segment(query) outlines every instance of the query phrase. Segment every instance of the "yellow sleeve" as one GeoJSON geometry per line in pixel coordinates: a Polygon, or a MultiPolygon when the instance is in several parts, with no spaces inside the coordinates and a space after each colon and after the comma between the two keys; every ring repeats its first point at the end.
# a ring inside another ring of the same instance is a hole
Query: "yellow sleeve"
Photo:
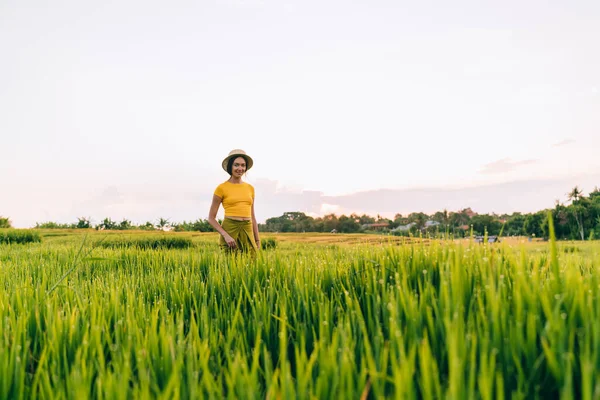
{"type": "Polygon", "coordinates": [[[214,195],[219,196],[217,197],[223,198],[224,196],[224,189],[222,184],[218,185],[214,192],[214,195]]]}
{"type": "Polygon", "coordinates": [[[255,197],[255,191],[253,186],[251,185],[250,184],[252,198],[254,201],[255,197]]]}

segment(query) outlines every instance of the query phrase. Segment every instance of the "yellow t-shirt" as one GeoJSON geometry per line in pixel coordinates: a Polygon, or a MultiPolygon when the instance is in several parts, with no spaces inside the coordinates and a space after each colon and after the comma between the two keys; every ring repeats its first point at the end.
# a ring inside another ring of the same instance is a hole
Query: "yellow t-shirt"
{"type": "Polygon", "coordinates": [[[251,217],[251,209],[255,195],[254,187],[246,182],[236,184],[226,181],[218,186],[215,190],[214,194],[222,199],[222,203],[225,211],[225,217],[229,216],[236,217],[251,217]]]}

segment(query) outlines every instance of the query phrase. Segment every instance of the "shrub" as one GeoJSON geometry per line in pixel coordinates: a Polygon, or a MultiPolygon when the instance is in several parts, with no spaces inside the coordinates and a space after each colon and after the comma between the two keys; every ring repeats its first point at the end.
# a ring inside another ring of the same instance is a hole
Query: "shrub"
{"type": "Polygon", "coordinates": [[[153,223],[148,221],[143,225],[139,225],[137,228],[140,230],[144,230],[149,231],[157,230],[156,229],[153,223]]]}
{"type": "Polygon", "coordinates": [[[7,244],[21,244],[41,242],[41,237],[38,232],[36,232],[29,230],[23,230],[10,229],[6,230],[0,231],[0,244],[6,243],[7,244]]]}
{"type": "Polygon", "coordinates": [[[566,246],[563,248],[563,252],[566,253],[576,253],[580,251],[580,249],[578,247],[574,246],[566,246]]]}
{"type": "Polygon", "coordinates": [[[46,222],[41,222],[43,223],[36,222],[36,227],[35,225],[34,229],[71,229],[76,227],[74,224],[58,223],[50,221],[46,222]]]}
{"type": "Polygon", "coordinates": [[[145,236],[147,237],[133,238],[113,238],[106,240],[101,243],[101,246],[105,248],[128,248],[133,247],[143,249],[182,249],[191,247],[194,244],[190,238],[180,237],[159,237],[145,236]]]}
{"type": "Polygon", "coordinates": [[[91,228],[90,218],[80,217],[78,217],[78,222],[76,226],[76,228],[81,229],[86,229],[91,228]]]}
{"type": "Polygon", "coordinates": [[[0,228],[10,228],[12,227],[11,222],[9,218],[0,216],[0,228]]]}
{"type": "Polygon", "coordinates": [[[261,247],[263,250],[270,249],[275,249],[277,246],[277,242],[275,238],[264,238],[266,239],[261,239],[261,247]]]}

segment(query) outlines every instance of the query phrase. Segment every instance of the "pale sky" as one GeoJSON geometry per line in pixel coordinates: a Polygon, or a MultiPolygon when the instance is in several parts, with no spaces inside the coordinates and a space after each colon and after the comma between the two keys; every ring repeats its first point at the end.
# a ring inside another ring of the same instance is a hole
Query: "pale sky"
{"type": "Polygon", "coordinates": [[[566,200],[566,191],[578,184],[587,192],[600,183],[600,4],[596,1],[334,1],[120,1],[116,2],[0,0],[0,216],[8,216],[18,228],[45,221],[76,222],[78,216],[132,220],[137,223],[164,217],[176,221],[206,218],[214,188],[228,177],[220,168],[221,161],[233,147],[245,149],[256,161],[246,180],[256,186],[256,209],[259,222],[287,211],[305,211],[315,216],[330,212],[402,213],[471,207],[480,212],[529,212],[552,206],[556,199],[566,200]]]}

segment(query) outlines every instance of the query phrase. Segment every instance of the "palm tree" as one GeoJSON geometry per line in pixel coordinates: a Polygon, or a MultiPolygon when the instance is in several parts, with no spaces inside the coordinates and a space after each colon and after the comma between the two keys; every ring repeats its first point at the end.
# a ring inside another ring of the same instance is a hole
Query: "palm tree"
{"type": "Polygon", "coordinates": [[[165,219],[161,217],[158,222],[157,227],[158,228],[162,230],[170,225],[168,219],[165,219]]]}
{"type": "Polygon", "coordinates": [[[584,230],[582,222],[579,213],[580,207],[578,203],[583,193],[581,189],[576,185],[568,194],[568,198],[572,203],[573,210],[577,224],[579,228],[579,232],[582,240],[584,240],[585,235],[584,234],[584,230]]]}

